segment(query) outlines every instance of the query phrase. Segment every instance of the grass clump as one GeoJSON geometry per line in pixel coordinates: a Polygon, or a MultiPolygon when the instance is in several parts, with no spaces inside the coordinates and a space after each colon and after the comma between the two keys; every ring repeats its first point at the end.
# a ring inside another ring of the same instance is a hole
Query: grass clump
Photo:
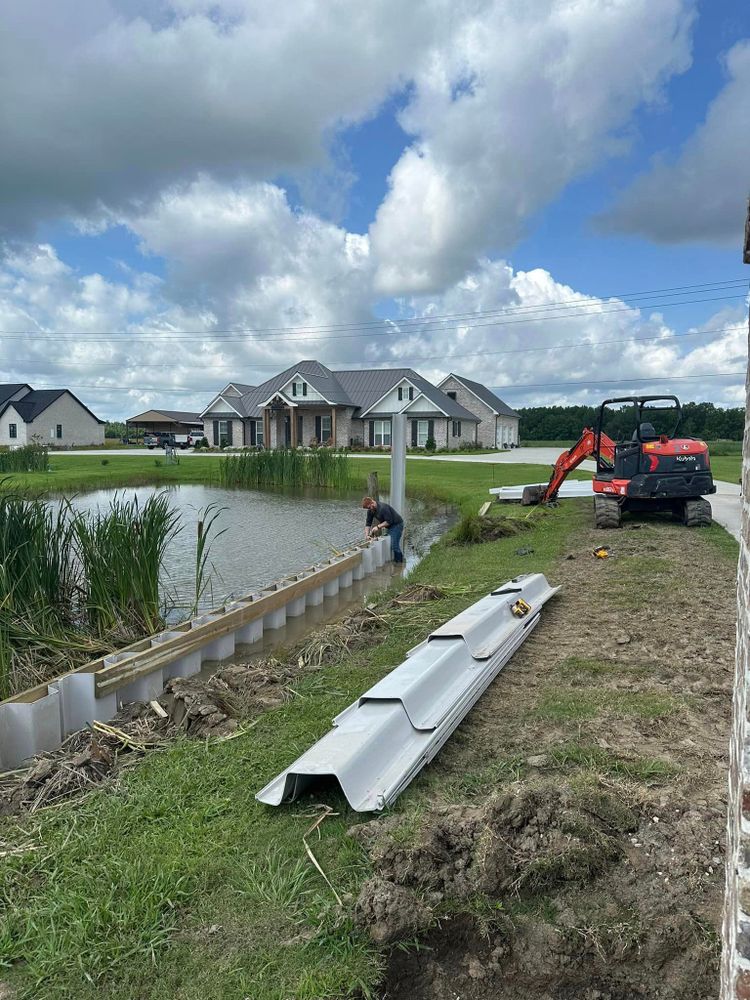
{"type": "Polygon", "coordinates": [[[527,519],[511,517],[480,517],[474,514],[465,514],[454,530],[452,541],[456,545],[470,545],[493,541],[503,538],[512,537],[531,529],[532,525],[527,519]]]}
{"type": "Polygon", "coordinates": [[[583,721],[602,715],[619,717],[634,716],[646,719],[660,719],[672,714],[679,709],[680,703],[676,698],[656,692],[558,690],[544,692],[533,712],[537,717],[555,722],[583,721]]]}
{"type": "Polygon", "coordinates": [[[347,453],[321,447],[308,453],[297,449],[287,449],[243,452],[229,456],[221,462],[219,472],[222,485],[230,487],[261,488],[271,486],[334,488],[344,490],[352,487],[352,477],[350,461],[347,453]]]}
{"type": "Polygon", "coordinates": [[[47,473],[49,466],[49,456],[47,448],[37,443],[33,443],[13,450],[0,451],[0,473],[47,473]]]}

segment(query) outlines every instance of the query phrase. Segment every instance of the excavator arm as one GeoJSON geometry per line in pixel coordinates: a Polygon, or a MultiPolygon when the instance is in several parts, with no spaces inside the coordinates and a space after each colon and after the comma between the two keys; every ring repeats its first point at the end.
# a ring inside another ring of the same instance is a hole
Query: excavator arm
{"type": "Polygon", "coordinates": [[[598,449],[596,432],[589,428],[585,428],[577,442],[568,450],[562,453],[556,461],[547,486],[533,486],[524,488],[522,503],[528,505],[546,503],[555,499],[562,484],[570,472],[577,468],[583,461],[599,452],[600,458],[603,462],[613,467],[615,458],[615,442],[601,431],[598,449]]]}

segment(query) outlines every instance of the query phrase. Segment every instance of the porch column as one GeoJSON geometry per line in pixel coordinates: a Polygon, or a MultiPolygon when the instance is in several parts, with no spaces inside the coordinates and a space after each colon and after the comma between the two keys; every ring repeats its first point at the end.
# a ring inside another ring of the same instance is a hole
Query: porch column
{"type": "Polygon", "coordinates": [[[296,409],[290,406],[289,409],[290,433],[290,444],[292,449],[296,448],[298,443],[297,440],[297,430],[296,409]]]}
{"type": "Polygon", "coordinates": [[[264,408],[263,413],[263,424],[264,446],[267,450],[271,447],[270,434],[271,428],[269,408],[264,408]]]}
{"type": "Polygon", "coordinates": [[[333,443],[334,448],[338,446],[337,438],[336,419],[336,411],[335,407],[331,407],[331,435],[333,443]]]}

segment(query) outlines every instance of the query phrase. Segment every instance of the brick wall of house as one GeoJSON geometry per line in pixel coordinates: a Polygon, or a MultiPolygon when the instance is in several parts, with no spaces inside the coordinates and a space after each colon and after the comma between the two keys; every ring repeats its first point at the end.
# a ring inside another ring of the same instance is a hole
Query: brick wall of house
{"type": "Polygon", "coordinates": [[[486,447],[495,448],[495,416],[494,411],[465,388],[461,382],[453,377],[449,377],[440,387],[443,392],[456,392],[456,401],[480,419],[477,429],[477,442],[486,447]]]}
{"type": "Polygon", "coordinates": [[[723,930],[723,949],[721,973],[721,1000],[750,1000],[750,726],[748,722],[747,689],[750,679],[750,384],[746,392],[746,411],[742,474],[742,511],[740,553],[738,567],[736,656],[729,766],[726,868],[726,888],[723,930]]]}

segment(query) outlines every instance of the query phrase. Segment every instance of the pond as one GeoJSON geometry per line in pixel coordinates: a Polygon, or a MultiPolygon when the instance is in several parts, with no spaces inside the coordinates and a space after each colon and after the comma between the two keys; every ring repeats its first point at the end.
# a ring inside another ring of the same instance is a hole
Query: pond
{"type": "MultiPolygon", "coordinates": [[[[172,487],[145,487],[97,491],[76,496],[71,502],[76,509],[90,511],[107,508],[115,496],[145,500],[156,492],[167,492],[172,507],[180,513],[182,528],[167,552],[164,568],[163,590],[166,597],[182,609],[192,604],[195,584],[195,554],[198,519],[209,504],[221,508],[210,550],[211,581],[201,600],[201,611],[219,606],[228,598],[240,596],[325,558],[364,537],[365,512],[359,506],[361,495],[345,496],[318,491],[314,492],[258,491],[198,485],[183,485],[172,487]]],[[[434,540],[454,522],[450,508],[409,500],[403,513],[406,524],[404,544],[407,571],[424,555],[434,540]]]]}

